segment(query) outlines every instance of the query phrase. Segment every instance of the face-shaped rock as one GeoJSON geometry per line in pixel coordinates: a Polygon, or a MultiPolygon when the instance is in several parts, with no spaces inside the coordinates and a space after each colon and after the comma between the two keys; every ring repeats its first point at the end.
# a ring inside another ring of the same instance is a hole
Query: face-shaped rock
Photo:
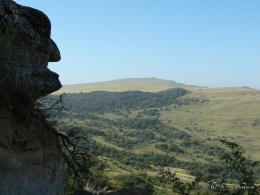
{"type": "Polygon", "coordinates": [[[0,44],[4,44],[8,45],[8,53],[9,59],[8,63],[11,70],[12,69],[10,78],[15,84],[15,86],[26,90],[34,97],[37,98],[44,96],[61,88],[61,84],[59,80],[59,75],[51,71],[47,67],[49,62],[56,62],[61,59],[59,50],[54,42],[50,37],[51,27],[50,21],[44,13],[35,9],[23,6],[17,4],[11,0],[0,0],[0,20],[1,24],[0,29],[0,44]]]}

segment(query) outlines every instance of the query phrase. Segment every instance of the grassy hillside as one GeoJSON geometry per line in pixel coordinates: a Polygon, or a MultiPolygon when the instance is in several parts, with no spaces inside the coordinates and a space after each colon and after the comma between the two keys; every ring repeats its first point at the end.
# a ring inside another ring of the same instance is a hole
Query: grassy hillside
{"type": "Polygon", "coordinates": [[[188,97],[199,98],[204,98],[210,100],[205,103],[200,105],[190,105],[178,107],[170,110],[172,111],[162,113],[161,119],[167,121],[171,120],[170,124],[182,129],[186,129],[195,136],[203,139],[210,138],[224,137],[242,145],[246,150],[248,154],[255,158],[259,159],[260,144],[259,140],[260,136],[259,132],[260,124],[260,91],[247,88],[218,88],[214,89],[206,88],[196,89],[189,89],[192,93],[182,98],[184,99],[188,97]],[[199,127],[200,130],[193,130],[193,126],[199,127]]]}
{"type": "MultiPolygon", "coordinates": [[[[260,91],[244,87],[230,88],[214,88],[182,87],[186,90],[181,93],[175,93],[174,90],[162,91],[168,86],[149,85],[156,93],[128,91],[129,86],[110,86],[106,89],[120,92],[96,92],[68,94],[64,96],[64,101],[71,112],[64,112],[57,118],[61,125],[58,127],[62,130],[66,126],[80,126],[92,137],[93,143],[99,145],[99,152],[106,160],[108,166],[104,171],[111,180],[115,182],[123,175],[136,174],[141,174],[145,173],[156,178],[157,172],[150,166],[166,166],[180,170],[185,170],[178,173],[178,177],[187,182],[201,170],[207,179],[217,179],[223,169],[219,157],[228,151],[216,139],[221,138],[236,142],[246,150],[246,156],[250,156],[254,160],[260,160],[260,136],[259,132],[260,126],[260,91]],[[164,101],[158,104],[159,99],[164,101]],[[176,97],[170,94],[178,94],[176,97]]],[[[169,191],[170,185],[162,186],[158,184],[157,189],[169,191]]],[[[146,86],[132,85],[133,89],[138,91],[146,86]]]]}
{"type": "MultiPolygon", "coordinates": [[[[260,143],[259,141],[260,135],[258,131],[260,127],[260,91],[243,87],[245,88],[185,88],[192,93],[178,99],[185,101],[185,98],[197,98],[201,100],[203,99],[210,100],[203,103],[178,106],[174,105],[168,106],[169,110],[160,111],[159,120],[164,123],[178,128],[190,134],[192,137],[205,140],[209,138],[212,139],[220,137],[226,138],[234,141],[242,145],[246,150],[248,154],[255,158],[260,158],[259,154],[260,148],[260,143]]],[[[101,117],[115,118],[119,118],[123,117],[111,113],[107,113],[101,117]]],[[[136,110],[128,117],[134,117],[140,111],[136,110]]],[[[120,86],[122,90],[118,91],[125,91],[127,88],[120,86]]],[[[161,85],[160,89],[164,89],[166,87],[161,85]]],[[[116,91],[117,87],[113,90],[111,87],[111,91],[116,91]]],[[[139,86],[134,89],[140,88],[142,86],[139,86]]],[[[157,88],[155,87],[151,85],[151,87],[157,88]]]]}

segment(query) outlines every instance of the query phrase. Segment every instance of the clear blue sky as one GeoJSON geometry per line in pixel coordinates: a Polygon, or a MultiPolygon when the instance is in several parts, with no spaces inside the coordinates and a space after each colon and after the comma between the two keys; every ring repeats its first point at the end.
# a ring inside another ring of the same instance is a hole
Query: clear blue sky
{"type": "Polygon", "coordinates": [[[260,0],[126,0],[16,0],[19,4],[32,7],[41,10],[50,18],[52,25],[52,38],[57,44],[61,53],[62,60],[57,63],[49,63],[49,68],[59,74],[63,85],[70,84],[95,82],[126,78],[151,77],[176,81],[182,83],[202,86],[217,87],[245,86],[260,89],[260,0]]]}

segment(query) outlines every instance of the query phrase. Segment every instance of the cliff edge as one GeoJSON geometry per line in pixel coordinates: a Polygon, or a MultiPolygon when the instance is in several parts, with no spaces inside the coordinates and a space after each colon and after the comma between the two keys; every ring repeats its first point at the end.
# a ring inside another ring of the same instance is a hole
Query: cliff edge
{"type": "Polygon", "coordinates": [[[40,115],[33,109],[34,103],[37,99],[55,91],[61,88],[61,84],[59,80],[59,75],[53,72],[47,68],[49,62],[56,62],[60,60],[60,53],[54,41],[50,38],[51,26],[50,21],[46,15],[40,11],[29,7],[22,6],[11,0],[0,0],[0,105],[0,195],[64,195],[65,181],[65,173],[63,161],[60,151],[55,129],[49,126],[44,117],[40,115]]]}

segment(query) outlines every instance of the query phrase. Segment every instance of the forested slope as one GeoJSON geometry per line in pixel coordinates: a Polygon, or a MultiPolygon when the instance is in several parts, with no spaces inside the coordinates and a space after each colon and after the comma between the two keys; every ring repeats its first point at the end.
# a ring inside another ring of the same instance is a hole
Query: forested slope
{"type": "MultiPolygon", "coordinates": [[[[239,90],[229,91],[228,94],[208,89],[196,89],[190,90],[179,88],[174,88],[154,93],[150,92],[134,91],[117,92],[97,91],[86,93],[65,94],[63,98],[64,105],[70,110],[61,112],[56,118],[59,122],[59,129],[71,128],[80,125],[91,139],[91,144],[99,147],[91,152],[97,152],[102,156],[120,162],[117,166],[119,170],[124,169],[124,166],[131,166],[138,170],[145,170],[149,171],[151,165],[162,166],[168,166],[187,170],[192,175],[197,176],[201,176],[206,180],[218,180],[224,173],[225,169],[220,159],[223,155],[227,155],[228,151],[215,139],[224,138],[236,141],[243,144],[242,140],[224,129],[218,132],[213,128],[220,128],[224,117],[232,123],[234,118],[226,118],[226,112],[223,108],[233,108],[231,102],[235,100],[240,104],[244,102],[239,100],[240,94],[246,93],[248,89],[243,90],[243,93],[239,90]],[[228,136],[220,132],[228,132],[228,136]],[[219,108],[224,110],[220,113],[219,108]],[[220,127],[214,125],[219,123],[220,127]],[[218,118],[222,116],[221,120],[218,118]]],[[[233,117],[240,116],[246,109],[241,110],[238,108],[233,117]]],[[[239,175],[232,173],[229,179],[236,179],[239,175]]],[[[257,127],[257,123],[253,123],[254,125],[248,126],[253,130],[257,127]]],[[[59,96],[49,96],[48,99],[56,98],[59,96]]],[[[237,133],[243,134],[239,128],[237,133]]],[[[247,103],[249,108],[251,104],[247,103]]]]}

